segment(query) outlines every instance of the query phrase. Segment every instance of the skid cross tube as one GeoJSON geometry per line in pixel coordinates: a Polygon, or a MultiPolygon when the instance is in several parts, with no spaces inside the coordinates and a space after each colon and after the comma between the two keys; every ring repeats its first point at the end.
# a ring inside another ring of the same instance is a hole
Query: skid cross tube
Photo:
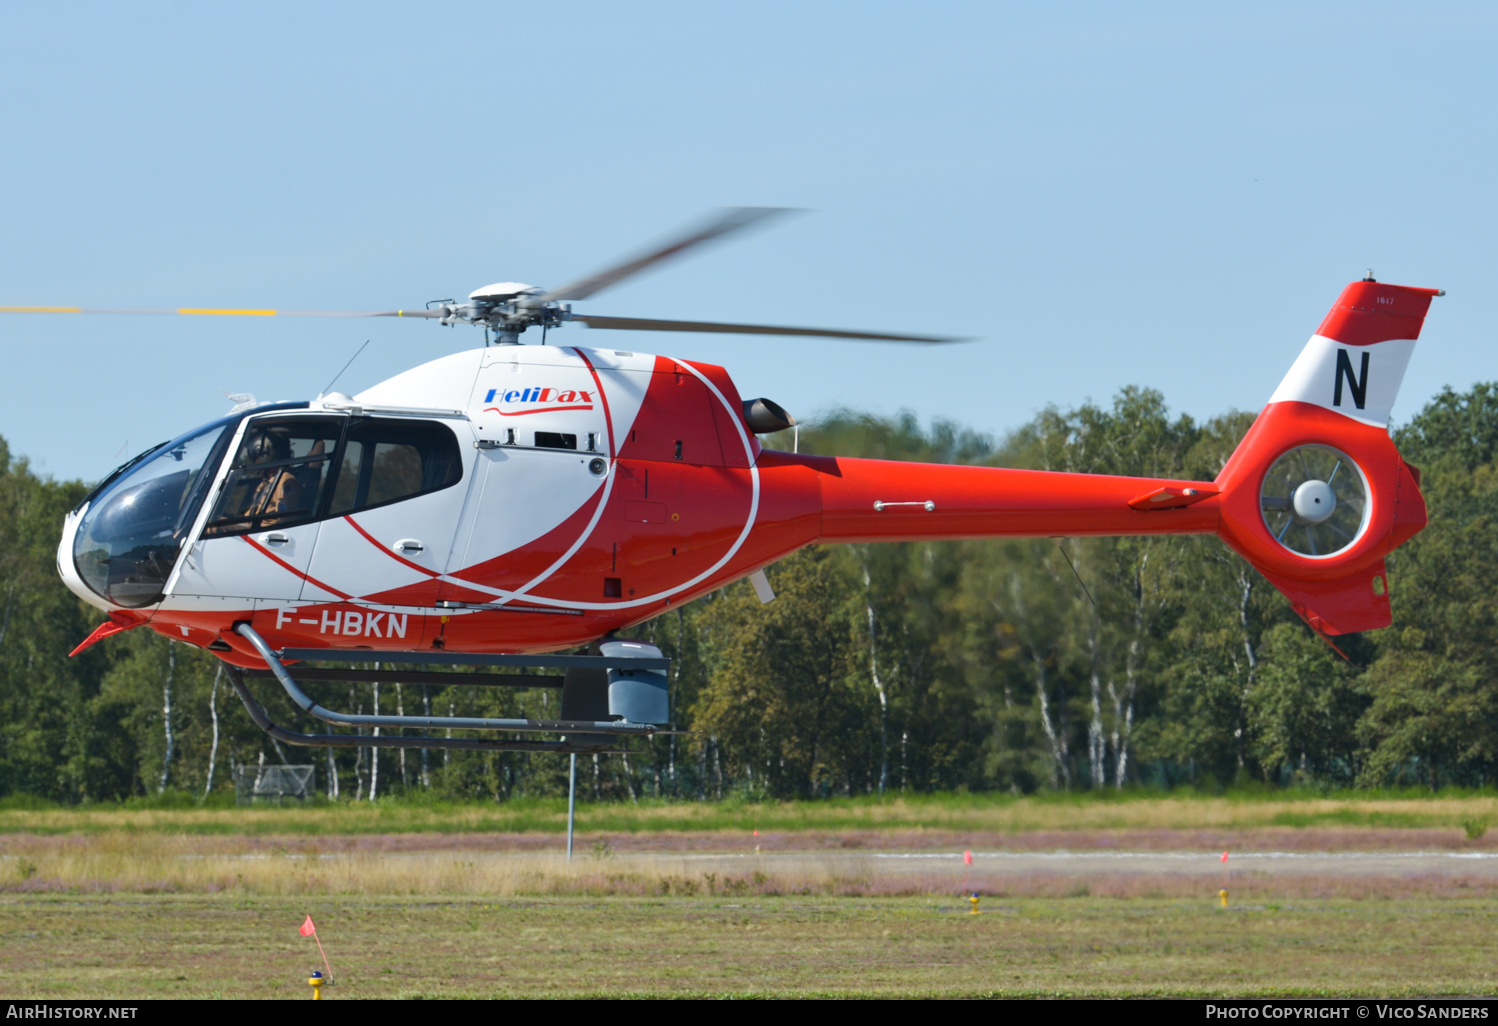
{"type": "MultiPolygon", "coordinates": [[[[529,688],[541,687],[559,689],[564,686],[564,677],[555,675],[469,673],[456,673],[412,670],[398,671],[319,668],[300,666],[295,670],[299,681],[371,683],[389,683],[442,686],[475,686],[529,688]]],[[[244,674],[251,678],[270,678],[275,676],[272,670],[247,669],[244,674]]]]}
{"type": "Polygon", "coordinates": [[[529,741],[417,736],[384,736],[309,734],[291,731],[276,724],[252,696],[238,668],[230,667],[228,673],[231,683],[254,723],[273,738],[295,746],[331,748],[373,748],[540,752],[615,754],[621,750],[566,741],[529,741]]]}
{"type": "Polygon", "coordinates": [[[541,668],[587,668],[602,669],[625,668],[667,670],[671,667],[669,657],[643,657],[623,659],[600,656],[556,655],[473,655],[461,653],[431,652],[375,652],[368,650],[341,650],[286,648],[280,654],[281,659],[291,661],[323,661],[346,660],[358,654],[363,658],[389,663],[405,663],[435,665],[505,666],[541,668]]]}
{"type": "MultiPolygon", "coordinates": [[[[255,648],[294,703],[306,713],[332,725],[350,727],[391,727],[396,728],[497,730],[554,732],[567,731],[621,735],[648,735],[661,732],[653,725],[610,721],[536,720],[508,718],[380,715],[339,713],[321,706],[305,694],[264,639],[248,623],[241,623],[234,629],[255,648]]],[[[622,661],[599,658],[603,662],[616,667],[622,661]]]]}

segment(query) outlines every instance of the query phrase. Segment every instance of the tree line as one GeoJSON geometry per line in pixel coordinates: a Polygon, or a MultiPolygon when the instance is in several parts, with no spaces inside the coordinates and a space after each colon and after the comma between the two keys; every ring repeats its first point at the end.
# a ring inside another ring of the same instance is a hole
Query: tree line
{"type": "MultiPolygon", "coordinates": [[[[1277,591],[1213,537],[937,542],[811,547],[767,569],[777,599],[764,605],[744,581],[632,629],[673,658],[670,680],[679,733],[633,743],[630,753],[580,759],[580,789],[602,799],[830,796],[909,791],[1121,788],[1135,785],[1486,786],[1498,776],[1498,678],[1491,658],[1498,636],[1498,383],[1443,392],[1394,434],[1405,459],[1422,468],[1431,526],[1388,560],[1394,627],[1338,640],[1345,658],[1306,628],[1277,591]]],[[[142,630],[117,635],[71,659],[67,654],[103,617],[63,588],[53,566],[62,519],[88,487],[38,476],[0,440],[0,794],[69,802],[105,801],[170,791],[201,796],[231,791],[239,769],[312,762],[319,792],[342,801],[403,794],[494,800],[562,792],[567,763],[551,754],[286,749],[252,725],[212,655],[142,630]]],[[[802,451],[848,456],[1212,480],[1253,419],[1235,412],[1202,423],[1171,414],[1158,392],[1129,388],[1109,404],[1046,410],[1000,443],[952,424],[839,412],[800,432],[802,451]]],[[[556,691],[389,685],[324,685],[318,697],[352,711],[554,717],[556,691]]],[[[277,690],[259,692],[279,722],[312,728],[277,690]]]]}

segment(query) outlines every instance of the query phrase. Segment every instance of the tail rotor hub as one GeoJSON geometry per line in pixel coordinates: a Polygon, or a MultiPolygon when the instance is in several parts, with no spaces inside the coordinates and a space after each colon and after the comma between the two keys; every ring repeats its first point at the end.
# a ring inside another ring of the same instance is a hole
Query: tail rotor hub
{"type": "Polygon", "coordinates": [[[1328,482],[1312,479],[1303,482],[1296,487],[1291,497],[1291,505],[1294,517],[1306,524],[1318,525],[1324,523],[1333,516],[1337,505],[1336,494],[1328,482]]]}

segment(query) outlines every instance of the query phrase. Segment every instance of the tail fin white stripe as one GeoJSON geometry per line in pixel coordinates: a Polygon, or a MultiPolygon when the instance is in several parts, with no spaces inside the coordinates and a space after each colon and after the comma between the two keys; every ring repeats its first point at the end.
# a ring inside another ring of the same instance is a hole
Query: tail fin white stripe
{"type": "Polygon", "coordinates": [[[1348,345],[1317,334],[1313,336],[1268,402],[1297,401],[1316,405],[1371,426],[1387,427],[1394,402],[1415,344],[1414,340],[1389,340],[1367,345],[1348,345]]]}

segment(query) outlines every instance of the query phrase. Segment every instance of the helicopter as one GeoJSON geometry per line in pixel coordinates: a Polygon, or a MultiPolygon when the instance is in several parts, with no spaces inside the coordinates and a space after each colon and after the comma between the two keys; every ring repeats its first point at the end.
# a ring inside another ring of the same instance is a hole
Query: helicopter
{"type": "Polygon", "coordinates": [[[669,258],[774,216],[776,208],[732,208],[638,256],[553,291],[506,281],[416,310],[348,312],[200,309],[129,311],[66,307],[0,307],[10,313],[153,313],[401,317],[482,326],[486,344],[429,361],[356,394],[246,407],[149,450],[109,474],[65,517],[57,568],[68,589],[109,617],[75,652],[119,631],[141,627],[216,654],[256,723],[291,744],[581,751],[672,729],[662,653],[621,631],[746,577],[764,602],[774,597],[763,568],[806,545],[976,538],[1214,534],[1285,594],[1305,623],[1326,639],[1391,623],[1385,556],[1426,526],[1419,471],[1402,460],[1387,431],[1390,410],[1435,291],[1365,280],[1348,284],[1215,480],[1193,481],[855,459],[769,450],[759,437],[797,427],[794,417],[768,398],[743,399],[724,368],[666,356],[558,343],[553,332],[575,323],[593,329],[796,335],[933,345],[957,340],[928,335],[609,317],[573,311],[572,305],[669,258]],[[337,713],[310,698],[300,681],[391,680],[562,688],[556,721],[337,713]],[[522,732],[528,739],[300,733],[271,722],[246,680],[273,677],[304,712],[335,726],[522,732]],[[563,675],[307,667],[341,659],[434,666],[561,668],[563,675]],[[521,335],[538,327],[542,344],[522,345],[521,335]]]}

